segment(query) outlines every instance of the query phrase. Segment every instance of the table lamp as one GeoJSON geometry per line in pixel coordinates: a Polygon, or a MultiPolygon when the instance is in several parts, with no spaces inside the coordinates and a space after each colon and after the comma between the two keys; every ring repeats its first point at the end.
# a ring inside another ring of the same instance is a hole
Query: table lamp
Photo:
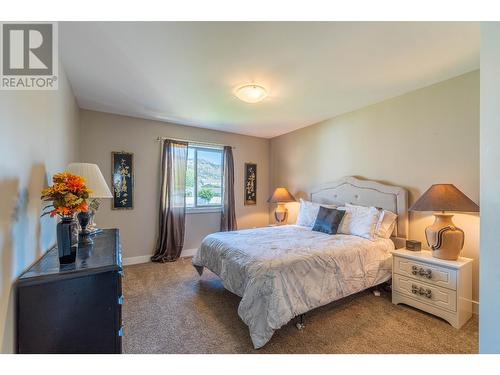
{"type": "Polygon", "coordinates": [[[434,211],[435,220],[433,224],[425,229],[425,232],[428,246],[432,249],[432,254],[435,258],[450,260],[457,260],[464,245],[464,232],[453,223],[452,219],[453,215],[445,212],[479,212],[479,206],[452,184],[434,184],[408,209],[411,211],[434,211]]]}
{"type": "Polygon", "coordinates": [[[91,200],[89,210],[88,212],[81,212],[77,215],[81,229],[79,236],[79,242],[83,245],[94,243],[90,235],[99,231],[99,229],[95,227],[94,216],[99,206],[99,199],[108,198],[112,198],[112,195],[99,168],[96,164],[86,163],[72,163],[67,166],[66,171],[73,174],[86,178],[86,186],[92,191],[89,197],[91,200]]]}
{"type": "Polygon", "coordinates": [[[294,197],[287,189],[282,187],[277,187],[271,196],[268,200],[269,203],[277,203],[277,207],[274,214],[277,224],[280,225],[286,224],[288,217],[288,209],[285,207],[285,203],[297,201],[294,197]]]}

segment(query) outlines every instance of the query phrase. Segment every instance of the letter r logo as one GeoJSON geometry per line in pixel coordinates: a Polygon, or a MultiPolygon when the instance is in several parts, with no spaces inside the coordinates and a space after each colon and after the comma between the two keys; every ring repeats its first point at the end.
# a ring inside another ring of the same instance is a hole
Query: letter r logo
{"type": "Polygon", "coordinates": [[[40,76],[53,74],[53,24],[3,24],[2,35],[2,40],[3,58],[2,62],[3,68],[3,75],[35,75],[40,76]]]}

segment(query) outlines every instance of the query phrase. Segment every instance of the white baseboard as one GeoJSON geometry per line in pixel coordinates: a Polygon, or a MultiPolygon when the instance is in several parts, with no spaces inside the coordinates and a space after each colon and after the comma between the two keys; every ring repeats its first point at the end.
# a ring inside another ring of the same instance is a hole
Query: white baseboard
{"type": "Polygon", "coordinates": [[[190,257],[195,255],[198,249],[196,248],[192,249],[183,249],[181,253],[181,257],[190,257]]]}
{"type": "Polygon", "coordinates": [[[472,310],[473,314],[480,316],[479,315],[479,302],[475,301],[473,301],[473,312],[472,310]]]}
{"type": "Polygon", "coordinates": [[[144,256],[140,256],[123,258],[122,264],[126,266],[129,265],[137,264],[146,263],[150,261],[151,255],[146,255],[144,256]]]}
{"type": "MultiPolygon", "coordinates": [[[[150,262],[151,255],[146,255],[142,256],[130,257],[123,258],[122,262],[124,266],[138,264],[150,262]]],[[[194,256],[197,250],[196,248],[192,249],[183,249],[181,255],[181,257],[187,257],[194,256]]]]}

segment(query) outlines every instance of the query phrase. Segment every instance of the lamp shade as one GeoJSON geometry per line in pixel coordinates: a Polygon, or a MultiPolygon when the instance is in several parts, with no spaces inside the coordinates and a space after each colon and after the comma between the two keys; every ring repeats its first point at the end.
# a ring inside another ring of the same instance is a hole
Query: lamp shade
{"type": "Polygon", "coordinates": [[[452,184],[434,184],[408,209],[411,211],[447,211],[470,212],[479,212],[479,206],[452,184]]]}
{"type": "Polygon", "coordinates": [[[287,189],[282,187],[279,187],[275,189],[275,190],[268,200],[269,203],[278,203],[293,202],[297,200],[294,197],[287,189]]]}
{"type": "Polygon", "coordinates": [[[80,176],[86,179],[86,186],[93,192],[90,194],[90,198],[112,198],[112,195],[99,168],[96,164],[86,163],[72,163],[67,166],[66,171],[72,174],[80,176]]]}

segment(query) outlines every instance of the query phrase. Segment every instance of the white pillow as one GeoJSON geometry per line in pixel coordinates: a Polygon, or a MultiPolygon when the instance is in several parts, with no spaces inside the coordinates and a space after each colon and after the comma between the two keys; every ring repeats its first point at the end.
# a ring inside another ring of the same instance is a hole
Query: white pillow
{"type": "Polygon", "coordinates": [[[328,208],[336,208],[336,205],[325,205],[312,202],[300,199],[300,206],[296,222],[296,225],[307,227],[313,227],[319,211],[320,205],[328,208]]]}
{"type": "Polygon", "coordinates": [[[375,231],[376,235],[382,238],[390,238],[396,224],[397,215],[391,211],[381,210],[380,217],[377,223],[375,231]]]}
{"type": "Polygon", "coordinates": [[[346,203],[345,210],[346,212],[339,227],[338,233],[354,235],[373,240],[375,239],[375,229],[380,217],[380,213],[378,209],[374,207],[370,207],[358,206],[346,203]]]}

